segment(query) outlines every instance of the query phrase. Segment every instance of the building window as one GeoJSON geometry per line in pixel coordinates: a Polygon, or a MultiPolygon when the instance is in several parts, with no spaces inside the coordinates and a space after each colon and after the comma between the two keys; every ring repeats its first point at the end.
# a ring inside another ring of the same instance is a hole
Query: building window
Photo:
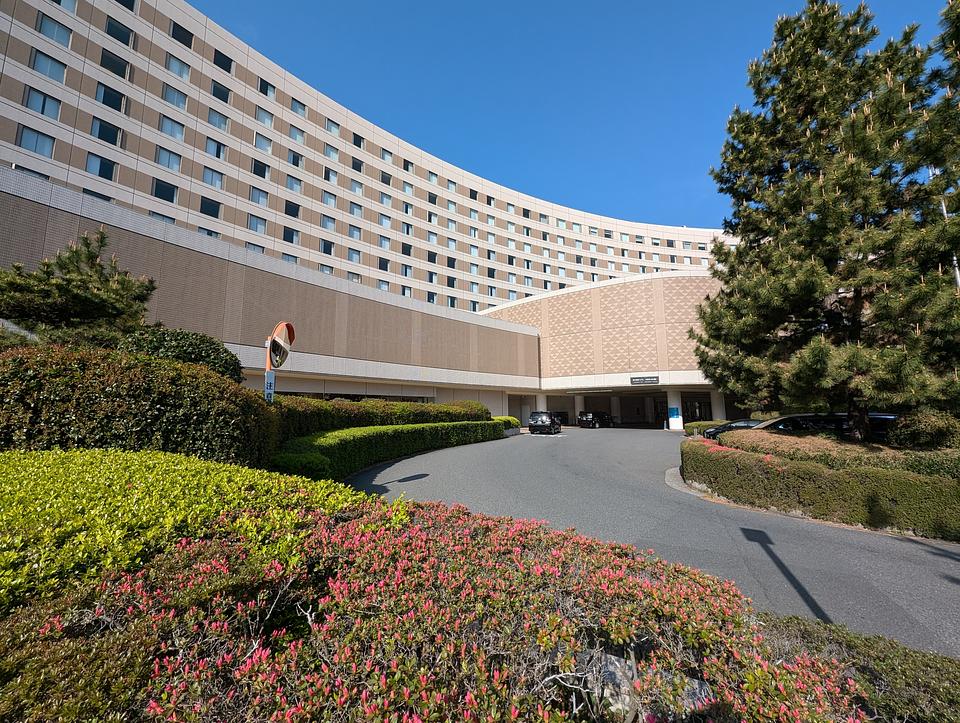
{"type": "Polygon", "coordinates": [[[175,204],[178,190],[174,185],[160,179],[155,178],[153,181],[153,188],[152,195],[157,198],[175,204]]]}
{"type": "Polygon", "coordinates": [[[270,173],[270,166],[260,160],[252,159],[251,168],[253,174],[265,179],[269,179],[270,173]]]}
{"type": "Polygon", "coordinates": [[[187,96],[183,92],[168,85],[164,84],[163,86],[162,95],[163,100],[172,105],[182,110],[186,108],[187,96]]]}
{"type": "Polygon", "coordinates": [[[426,299],[428,303],[435,304],[437,299],[437,293],[432,291],[428,291],[427,294],[427,299],[426,299]]]}
{"type": "Polygon", "coordinates": [[[291,110],[298,115],[305,118],[307,115],[307,109],[305,104],[295,98],[291,98],[290,105],[291,110]]]}
{"type": "Polygon", "coordinates": [[[226,132],[228,128],[228,117],[212,108],[208,108],[208,122],[215,127],[226,132]]]}
{"type": "Polygon", "coordinates": [[[304,130],[290,124],[289,131],[289,137],[296,142],[301,144],[305,144],[305,134],[304,130]]]}
{"type": "Polygon", "coordinates": [[[31,65],[32,69],[59,83],[64,82],[66,68],[65,64],[37,50],[33,50],[31,65]]]}
{"type": "Polygon", "coordinates": [[[263,190],[255,187],[251,187],[249,197],[252,202],[262,206],[268,206],[268,198],[269,194],[263,190]]]}
{"type": "Polygon", "coordinates": [[[221,203],[213,199],[201,196],[199,210],[203,214],[215,218],[219,218],[221,210],[221,203]]]}
{"type": "Polygon", "coordinates": [[[301,168],[304,166],[304,158],[303,154],[298,153],[288,149],[288,163],[296,167],[301,168]]]}
{"type": "Polygon", "coordinates": [[[356,283],[362,283],[362,278],[360,274],[353,272],[347,271],[347,280],[356,283]]]}
{"type": "Polygon", "coordinates": [[[351,239],[360,240],[361,238],[361,230],[358,226],[348,225],[348,235],[351,239]]]}
{"type": "Polygon", "coordinates": [[[38,16],[37,29],[43,35],[65,47],[70,47],[71,30],[62,24],[39,12],[38,16]]]}
{"type": "Polygon", "coordinates": [[[333,194],[328,191],[324,190],[321,193],[321,202],[325,205],[336,208],[337,197],[333,194]]]}
{"type": "Polygon", "coordinates": [[[328,255],[333,255],[334,251],[334,245],[331,241],[325,240],[321,240],[321,253],[328,255]]]}
{"type": "Polygon", "coordinates": [[[355,157],[353,157],[351,163],[352,170],[358,172],[362,173],[364,164],[363,161],[355,157]]]}
{"type": "Polygon", "coordinates": [[[61,106],[60,101],[33,88],[27,88],[24,104],[26,107],[34,111],[54,120],[58,120],[61,106]]]}
{"type": "Polygon", "coordinates": [[[227,148],[224,144],[212,138],[207,137],[205,149],[208,154],[222,160],[226,160],[226,154],[227,148]]]}
{"type": "Polygon", "coordinates": [[[348,261],[355,263],[361,263],[361,253],[358,249],[348,248],[348,252],[347,257],[348,261]]]}
{"type": "Polygon", "coordinates": [[[204,167],[203,174],[203,182],[217,189],[222,189],[223,187],[224,174],[216,170],[209,167],[204,167]]]}
{"type": "Polygon", "coordinates": [[[289,200],[285,200],[284,209],[284,214],[294,218],[299,218],[301,207],[301,205],[289,200]]]}
{"type": "Polygon", "coordinates": [[[184,125],[166,116],[161,115],[160,120],[159,130],[165,134],[179,140],[183,140],[184,136],[184,125]]]}
{"type": "Polygon", "coordinates": [[[401,295],[405,297],[412,297],[412,291],[411,287],[407,286],[401,286],[401,295]]]}
{"type": "Polygon", "coordinates": [[[404,172],[414,173],[414,165],[411,161],[407,160],[403,160],[402,165],[404,172]]]}
{"type": "Polygon", "coordinates": [[[287,174],[286,183],[286,187],[290,190],[298,193],[302,193],[302,180],[296,177],[287,174]]]}
{"type": "Polygon", "coordinates": [[[193,34],[185,28],[174,21],[171,21],[171,26],[170,33],[171,37],[178,41],[186,47],[192,49],[193,38],[193,34]]]}
{"type": "Polygon", "coordinates": [[[255,147],[260,150],[268,153],[272,151],[272,141],[268,138],[262,134],[256,133],[255,136],[255,147]]]}
{"type": "Polygon", "coordinates": [[[297,256],[286,253],[281,253],[281,260],[290,263],[297,264],[299,260],[297,256]]]}
{"type": "Polygon", "coordinates": [[[54,146],[54,138],[29,128],[21,126],[19,130],[17,145],[24,149],[45,157],[52,158],[54,146]]]}
{"type": "Polygon", "coordinates": [[[247,251],[259,254],[265,254],[265,247],[261,245],[250,242],[245,242],[245,248],[247,251]]]}
{"type": "Polygon", "coordinates": [[[275,86],[264,79],[260,77],[258,87],[260,93],[263,94],[269,98],[274,99],[276,95],[276,90],[275,86]]]}
{"type": "Polygon", "coordinates": [[[181,171],[181,156],[165,148],[158,146],[156,149],[155,160],[157,164],[164,166],[175,172],[181,171]]]}
{"type": "Polygon", "coordinates": [[[258,122],[268,127],[273,128],[274,118],[272,113],[257,105],[255,112],[255,117],[258,122]]]}
{"type": "Polygon", "coordinates": [[[76,11],[76,0],[52,0],[50,1],[59,6],[64,10],[68,12],[75,13],[76,11]]]}
{"type": "Polygon", "coordinates": [[[320,264],[319,269],[321,273],[332,275],[334,270],[330,265],[320,264]]]}
{"type": "Polygon", "coordinates": [[[214,52],[213,61],[214,65],[225,71],[227,73],[232,73],[233,63],[232,59],[220,51],[215,49],[214,52]]]}
{"type": "Polygon", "coordinates": [[[96,93],[96,100],[101,103],[117,111],[123,112],[124,99],[126,97],[121,93],[99,82],[96,93]]]}
{"type": "Polygon", "coordinates": [[[354,202],[350,202],[349,209],[349,213],[352,215],[357,216],[362,218],[363,212],[362,206],[354,202]]]}
{"type": "Polygon", "coordinates": [[[183,80],[189,80],[190,72],[190,66],[178,58],[168,53],[166,57],[165,66],[167,70],[181,78],[183,80]]]}
{"type": "Polygon", "coordinates": [[[385,272],[389,272],[389,260],[380,256],[378,259],[378,270],[385,272]]]}
{"type": "Polygon", "coordinates": [[[92,121],[91,131],[91,135],[97,139],[115,146],[119,145],[120,135],[120,129],[116,126],[106,122],[98,118],[94,117],[92,121]]]}
{"type": "Polygon", "coordinates": [[[133,33],[131,29],[120,23],[111,17],[107,17],[105,29],[106,33],[125,46],[130,46],[133,38],[133,33]]]}
{"type": "MultiPolygon", "coordinates": [[[[151,210],[148,215],[153,218],[165,223],[174,224],[175,220],[173,217],[151,210]]],[[[105,200],[109,200],[109,198],[84,188],[84,193],[105,200]]]]}
{"type": "Polygon", "coordinates": [[[335,135],[339,135],[340,128],[339,124],[329,118],[325,120],[325,130],[335,135]]]}
{"type": "Polygon", "coordinates": [[[85,168],[88,173],[98,176],[109,181],[113,181],[117,164],[113,161],[92,153],[88,153],[85,168]]]}
{"type": "Polygon", "coordinates": [[[377,284],[379,290],[384,291],[389,291],[389,282],[382,280],[378,280],[377,284]]]}
{"type": "Polygon", "coordinates": [[[247,228],[252,231],[262,234],[266,233],[267,220],[263,218],[252,214],[248,214],[248,219],[247,228]]]}
{"type": "MultiPolygon", "coordinates": [[[[221,238],[221,233],[202,227],[197,228],[198,233],[214,238],[221,238]]],[[[203,198],[201,201],[201,207],[202,205],[203,198]]]]}
{"type": "Polygon", "coordinates": [[[211,80],[211,94],[219,100],[225,103],[229,103],[230,97],[230,89],[215,80],[211,80]]]}
{"type": "Polygon", "coordinates": [[[381,147],[380,156],[382,160],[388,163],[392,163],[393,154],[389,151],[381,147]]]}
{"type": "Polygon", "coordinates": [[[288,243],[295,244],[299,244],[300,238],[300,231],[296,229],[290,227],[284,226],[283,231],[283,240],[288,243]]]}
{"type": "Polygon", "coordinates": [[[327,230],[336,230],[336,223],[334,218],[322,214],[321,219],[321,227],[327,230]]]}

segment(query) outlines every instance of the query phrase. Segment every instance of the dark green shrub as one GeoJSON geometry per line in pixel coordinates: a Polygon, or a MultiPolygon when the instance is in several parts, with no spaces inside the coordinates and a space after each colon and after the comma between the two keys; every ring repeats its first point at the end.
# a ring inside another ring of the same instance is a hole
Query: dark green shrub
{"type": "Polygon", "coordinates": [[[340,399],[322,400],[293,396],[279,396],[275,399],[274,408],[278,416],[280,436],[283,441],[321,432],[355,427],[469,421],[486,421],[490,419],[489,409],[476,402],[447,404],[399,402],[371,399],[356,402],[340,399]]]}
{"type": "Polygon", "coordinates": [[[338,430],[295,439],[288,442],[274,458],[273,465],[277,470],[318,479],[330,478],[340,480],[357,471],[374,464],[426,451],[503,438],[504,427],[501,421],[461,422],[365,427],[338,430]]]}
{"type": "Polygon", "coordinates": [[[792,460],[768,454],[764,455],[726,447],[706,439],[683,441],[681,445],[682,473],[687,481],[705,485],[717,494],[740,503],[785,511],[799,511],[817,518],[875,528],[891,528],[913,532],[922,536],[960,541],[960,481],[936,476],[921,475],[902,470],[867,467],[832,469],[814,462],[792,460]]]}
{"type": "Polygon", "coordinates": [[[36,343],[24,335],[8,329],[0,327],[0,353],[11,349],[35,344],[36,343]]]}
{"type": "Polygon", "coordinates": [[[520,422],[517,418],[510,416],[495,416],[492,420],[500,421],[503,425],[505,431],[508,431],[512,429],[518,429],[522,426],[520,422]]]}
{"type": "Polygon", "coordinates": [[[691,422],[684,424],[684,431],[686,436],[694,436],[701,435],[705,430],[725,423],[730,420],[710,420],[708,421],[701,421],[691,422]]]}
{"type": "Polygon", "coordinates": [[[149,449],[176,452],[219,461],[257,464],[266,461],[277,447],[276,419],[260,395],[202,366],[144,356],[136,356],[102,350],[82,350],[50,346],[12,350],[0,355],[0,449],[109,448],[132,450],[149,449]]]}
{"type": "Polygon", "coordinates": [[[734,430],[720,435],[720,440],[723,445],[751,452],[773,455],[799,461],[812,461],[834,469],[854,469],[862,467],[875,467],[907,470],[918,474],[939,476],[960,479],[960,449],[921,450],[905,450],[877,444],[863,443],[812,433],[784,433],[761,430],[734,430]]]}
{"type": "Polygon", "coordinates": [[[946,412],[927,409],[913,412],[899,418],[890,431],[889,440],[891,444],[898,447],[918,449],[932,449],[954,447],[960,447],[960,419],[946,412]]]}
{"type": "MultiPolygon", "coordinates": [[[[56,590],[64,583],[96,575],[105,568],[126,569],[182,537],[200,534],[226,511],[271,511],[273,523],[281,524],[280,511],[294,511],[302,507],[320,508],[332,513],[367,497],[339,484],[320,482],[160,452],[125,452],[100,450],[34,452],[14,451],[0,454],[0,610],[28,594],[56,590]]],[[[240,519],[237,524],[248,536],[253,529],[240,519]]]]}
{"type": "Polygon", "coordinates": [[[173,329],[157,326],[147,326],[123,338],[119,346],[120,350],[129,353],[139,353],[162,358],[203,365],[238,383],[243,381],[242,369],[238,357],[227,349],[221,341],[205,334],[179,329],[173,329]]]}
{"type": "Polygon", "coordinates": [[[797,617],[779,617],[764,613],[760,616],[765,641],[777,657],[790,659],[805,652],[817,658],[836,658],[841,667],[850,669],[861,690],[855,699],[873,721],[909,721],[913,723],[937,723],[960,720],[960,660],[941,655],[911,649],[895,641],[879,636],[866,636],[855,633],[843,626],[797,617]]]}

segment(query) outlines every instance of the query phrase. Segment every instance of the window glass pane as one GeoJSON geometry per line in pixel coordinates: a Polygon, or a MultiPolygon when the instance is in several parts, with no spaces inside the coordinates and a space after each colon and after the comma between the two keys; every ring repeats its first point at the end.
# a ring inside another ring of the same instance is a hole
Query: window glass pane
{"type": "Polygon", "coordinates": [[[131,11],[134,11],[135,7],[135,0],[116,0],[119,4],[131,11]]]}
{"type": "Polygon", "coordinates": [[[59,61],[39,51],[33,50],[33,61],[31,67],[36,71],[45,75],[55,81],[60,83],[64,82],[66,66],[59,61]]]}
{"type": "Polygon", "coordinates": [[[301,116],[306,118],[306,105],[300,101],[292,97],[291,102],[291,110],[301,116]]]}
{"type": "Polygon", "coordinates": [[[171,25],[170,36],[188,48],[192,48],[193,34],[184,27],[173,21],[171,21],[171,25]]]}
{"type": "Polygon", "coordinates": [[[186,63],[172,55],[168,53],[166,57],[166,69],[184,80],[189,80],[190,70],[190,66],[186,63]]]}
{"type": "Polygon", "coordinates": [[[59,5],[63,9],[66,11],[76,13],[76,0],[50,0],[55,4],[59,5]]]}
{"type": "Polygon", "coordinates": [[[60,101],[32,88],[28,88],[25,104],[30,109],[54,120],[59,119],[60,105],[60,101]]]}
{"type": "Polygon", "coordinates": [[[258,133],[255,136],[255,145],[258,149],[269,152],[272,148],[272,141],[268,138],[258,133]]]}
{"type": "Polygon", "coordinates": [[[259,85],[258,87],[260,92],[270,98],[275,98],[276,90],[274,85],[265,80],[261,78],[259,81],[259,85]]]}
{"type": "Polygon", "coordinates": [[[120,133],[120,129],[114,125],[97,118],[93,118],[91,129],[91,135],[99,139],[112,145],[118,145],[120,133]]]}
{"type": "Polygon", "coordinates": [[[179,172],[181,167],[181,157],[180,155],[162,147],[158,146],[156,150],[156,162],[176,172],[179,172]]]}
{"type": "Polygon", "coordinates": [[[224,176],[221,172],[215,170],[209,167],[204,167],[203,176],[203,182],[215,188],[222,189],[224,176]]]}
{"type": "Polygon", "coordinates": [[[289,137],[295,141],[302,144],[305,143],[305,132],[301,129],[295,126],[291,125],[289,132],[289,137]]]}
{"type": "Polygon", "coordinates": [[[214,97],[225,103],[229,103],[230,95],[230,90],[225,86],[215,81],[211,81],[211,92],[214,97]]]}
{"type": "Polygon", "coordinates": [[[92,153],[88,153],[86,165],[86,171],[107,180],[113,181],[116,164],[112,161],[92,153]]]}
{"type": "Polygon", "coordinates": [[[232,73],[233,60],[219,50],[215,50],[213,61],[216,66],[228,73],[232,73]]]}
{"type": "Polygon", "coordinates": [[[122,112],[123,108],[124,95],[122,93],[102,84],[98,83],[96,95],[96,100],[113,109],[122,112]]]}
{"type": "Polygon", "coordinates": [[[165,116],[161,116],[159,130],[163,133],[182,141],[184,137],[184,125],[165,116]]]}
{"type": "Polygon", "coordinates": [[[71,33],[70,29],[49,17],[40,13],[38,20],[38,28],[39,32],[54,41],[69,48],[71,33]]]}
{"type": "Polygon", "coordinates": [[[126,78],[128,67],[128,62],[106,49],[102,49],[100,65],[106,69],[120,77],[126,78]]]}
{"type": "Polygon", "coordinates": [[[108,16],[105,28],[107,34],[127,46],[131,44],[133,33],[131,29],[108,16]]]}
{"type": "Polygon", "coordinates": [[[173,203],[176,201],[177,191],[178,190],[176,186],[160,179],[155,178],[153,182],[153,195],[158,199],[173,203]]]}
{"type": "Polygon", "coordinates": [[[29,128],[25,127],[21,127],[19,145],[20,147],[46,157],[52,157],[53,153],[54,141],[52,137],[29,128]]]}
{"type": "Polygon", "coordinates": [[[221,130],[226,131],[228,127],[228,119],[226,116],[210,107],[208,110],[208,122],[214,126],[221,130]]]}
{"type": "Polygon", "coordinates": [[[273,127],[274,115],[262,107],[257,106],[255,116],[258,122],[269,127],[273,127]]]}
{"type": "Polygon", "coordinates": [[[268,203],[268,193],[255,187],[251,187],[250,192],[250,200],[259,205],[266,206],[268,203]]]}
{"type": "Polygon", "coordinates": [[[298,192],[302,192],[302,180],[293,176],[288,175],[287,177],[286,184],[287,188],[293,191],[298,192]]]}
{"type": "Polygon", "coordinates": [[[266,233],[266,219],[250,214],[248,216],[248,229],[258,233],[266,233]]]}
{"type": "Polygon", "coordinates": [[[199,209],[201,213],[218,219],[220,215],[221,203],[212,199],[201,197],[200,205],[199,209]]]}
{"type": "Polygon", "coordinates": [[[168,85],[164,84],[162,94],[163,100],[180,109],[185,109],[187,100],[185,93],[168,85]]]}

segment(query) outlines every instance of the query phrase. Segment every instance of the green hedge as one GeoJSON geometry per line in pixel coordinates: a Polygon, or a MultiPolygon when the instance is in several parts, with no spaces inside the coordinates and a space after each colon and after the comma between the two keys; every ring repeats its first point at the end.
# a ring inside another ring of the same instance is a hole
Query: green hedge
{"type": "Polygon", "coordinates": [[[841,667],[848,669],[860,688],[856,700],[871,720],[890,721],[908,721],[912,723],[937,723],[960,720],[960,660],[937,654],[911,649],[893,640],[878,636],[866,636],[855,633],[843,626],[797,617],[780,617],[761,613],[764,640],[777,656],[787,659],[806,653],[815,657],[836,659],[841,667]]]}
{"type": "Polygon", "coordinates": [[[260,395],[204,367],[170,360],[95,349],[70,349],[53,345],[11,350],[0,355],[0,449],[105,448],[170,451],[220,461],[258,465],[268,460],[277,447],[276,417],[260,395]]]}
{"type": "MultiPolygon", "coordinates": [[[[301,509],[322,509],[331,513],[367,497],[335,482],[320,482],[160,452],[125,452],[101,450],[34,452],[16,451],[0,453],[0,610],[29,594],[57,589],[64,582],[93,578],[105,568],[124,570],[184,537],[202,533],[227,511],[239,511],[252,514],[270,510],[272,524],[283,524],[281,510],[292,514],[301,509]]],[[[235,521],[248,537],[252,530],[240,520],[235,521]]]]}
{"type": "Polygon", "coordinates": [[[707,429],[726,423],[730,420],[712,420],[710,421],[701,421],[691,422],[684,424],[684,431],[687,436],[692,436],[701,435],[707,429]]]}
{"type": "Polygon", "coordinates": [[[899,418],[892,427],[889,434],[889,443],[896,446],[917,449],[931,449],[960,447],[960,419],[953,415],[940,410],[920,409],[899,418]]]}
{"type": "Polygon", "coordinates": [[[243,381],[242,369],[238,357],[226,348],[223,342],[205,334],[181,329],[173,329],[157,326],[147,326],[121,339],[119,350],[129,353],[139,353],[162,358],[203,365],[238,383],[243,381]]]}
{"type": "Polygon", "coordinates": [[[357,471],[374,464],[426,451],[503,438],[504,428],[502,421],[460,422],[389,426],[374,426],[338,430],[290,440],[274,458],[273,466],[280,471],[303,475],[316,479],[330,478],[340,480],[357,471]]]}
{"type": "Polygon", "coordinates": [[[332,430],[358,427],[468,421],[486,421],[491,419],[489,410],[479,402],[463,401],[447,404],[398,402],[370,399],[356,402],[339,399],[322,400],[293,396],[277,396],[274,405],[278,417],[281,440],[287,440],[332,430]]]}
{"type": "Polygon", "coordinates": [[[511,416],[497,416],[492,419],[499,421],[503,424],[504,430],[508,431],[512,429],[519,429],[521,426],[519,419],[511,416]]]}
{"type": "Polygon", "coordinates": [[[771,507],[785,511],[800,511],[816,518],[876,528],[892,528],[912,531],[919,535],[950,540],[960,540],[960,482],[942,477],[920,475],[902,470],[862,467],[850,469],[832,469],[814,462],[801,462],[724,447],[707,440],[684,440],[681,445],[682,472],[687,481],[698,483],[733,501],[765,508],[771,507]]]}
{"type": "Polygon", "coordinates": [[[931,475],[960,479],[960,449],[948,449],[925,451],[897,449],[877,444],[865,444],[832,438],[811,433],[783,433],[760,430],[737,430],[723,433],[719,438],[723,445],[761,454],[769,454],[794,460],[816,462],[834,469],[853,469],[868,467],[905,470],[923,475],[931,475]]]}

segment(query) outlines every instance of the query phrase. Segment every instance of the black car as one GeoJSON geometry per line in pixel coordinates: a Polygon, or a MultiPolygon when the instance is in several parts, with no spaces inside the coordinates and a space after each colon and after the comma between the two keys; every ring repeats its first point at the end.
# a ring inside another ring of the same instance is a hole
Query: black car
{"type": "Polygon", "coordinates": [[[531,434],[542,433],[554,434],[561,431],[561,423],[559,417],[554,413],[547,411],[535,411],[531,413],[528,422],[528,429],[531,434]]]}
{"type": "MultiPolygon", "coordinates": [[[[846,436],[850,434],[849,416],[845,413],[809,413],[803,414],[786,415],[763,422],[753,427],[758,430],[793,432],[826,432],[835,434],[839,436],[846,436]]],[[[875,441],[886,441],[891,425],[897,420],[898,415],[889,413],[869,412],[870,436],[875,441]]]]}
{"type": "Polygon", "coordinates": [[[702,436],[709,439],[717,439],[719,435],[725,432],[735,430],[752,428],[758,426],[761,422],[760,420],[746,419],[742,419],[724,423],[715,427],[709,428],[703,431],[702,436]]]}
{"type": "Polygon", "coordinates": [[[578,423],[581,428],[589,428],[613,427],[614,423],[611,415],[605,412],[600,411],[588,412],[583,411],[578,414],[578,423]]]}

